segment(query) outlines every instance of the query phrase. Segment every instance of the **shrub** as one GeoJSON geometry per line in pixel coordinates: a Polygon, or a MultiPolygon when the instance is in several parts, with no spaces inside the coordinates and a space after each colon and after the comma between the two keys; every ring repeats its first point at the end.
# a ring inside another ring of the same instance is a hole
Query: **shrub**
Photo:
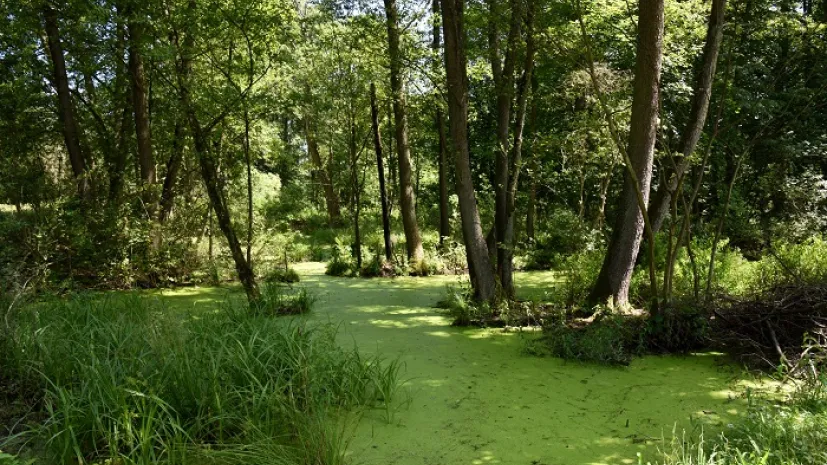
{"type": "Polygon", "coordinates": [[[328,275],[341,277],[350,276],[354,276],[359,270],[356,269],[356,264],[352,257],[350,246],[345,246],[338,238],[335,245],[331,248],[331,260],[327,263],[325,273],[328,275]]]}
{"type": "Polygon", "coordinates": [[[272,318],[248,312],[240,302],[227,300],[220,309],[188,315],[170,315],[159,301],[139,296],[78,297],[28,308],[16,317],[7,368],[19,379],[34,379],[41,388],[45,421],[29,430],[28,439],[35,449],[42,449],[49,463],[127,463],[141,465],[199,463],[245,464],[250,463],[342,464],[350,423],[346,420],[361,409],[386,406],[398,369],[335,344],[336,327],[272,318]]]}
{"type": "Polygon", "coordinates": [[[291,267],[286,268],[274,267],[264,276],[264,281],[268,283],[283,283],[290,284],[300,282],[300,275],[291,267]]]}
{"type": "Polygon", "coordinates": [[[568,319],[564,313],[560,313],[557,318],[548,319],[543,329],[543,336],[528,347],[529,352],[539,355],[550,355],[565,359],[614,365],[628,365],[634,354],[638,353],[639,349],[642,320],[625,316],[600,312],[596,314],[592,322],[581,321],[574,323],[568,319]]]}
{"type": "Polygon", "coordinates": [[[251,309],[255,314],[262,315],[291,315],[307,313],[311,310],[316,299],[304,288],[295,289],[278,283],[265,283],[261,288],[261,297],[259,301],[252,304],[251,309]]]}
{"type": "Polygon", "coordinates": [[[446,297],[437,303],[437,307],[441,308],[447,311],[448,316],[452,318],[452,325],[457,326],[468,326],[476,324],[480,324],[484,317],[491,314],[490,306],[483,304],[483,305],[473,302],[470,288],[446,286],[446,297]]]}

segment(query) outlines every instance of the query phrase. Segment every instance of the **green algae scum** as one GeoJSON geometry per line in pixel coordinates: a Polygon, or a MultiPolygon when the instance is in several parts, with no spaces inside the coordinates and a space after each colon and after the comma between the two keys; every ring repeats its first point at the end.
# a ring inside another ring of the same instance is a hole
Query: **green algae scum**
{"type": "MultiPolygon", "coordinates": [[[[313,312],[300,318],[339,324],[338,343],[400,362],[403,384],[390,411],[369,410],[360,420],[349,445],[349,458],[353,464],[446,464],[520,464],[524,465],[625,464],[652,461],[663,439],[687,431],[697,435],[704,428],[717,432],[747,405],[740,394],[751,384],[739,371],[721,361],[717,354],[695,354],[683,357],[670,356],[637,358],[628,368],[612,368],[523,355],[524,338],[532,337],[532,333],[508,332],[498,329],[465,329],[450,327],[450,320],[434,307],[448,284],[457,284],[458,277],[403,278],[367,280],[325,277],[323,264],[310,263],[297,266],[306,288],[318,298],[313,312]]],[[[198,306],[222,297],[226,291],[212,288],[163,291],[163,298],[175,307],[198,306]]],[[[519,273],[517,283],[522,294],[538,293],[555,280],[552,273],[519,273]]]]}

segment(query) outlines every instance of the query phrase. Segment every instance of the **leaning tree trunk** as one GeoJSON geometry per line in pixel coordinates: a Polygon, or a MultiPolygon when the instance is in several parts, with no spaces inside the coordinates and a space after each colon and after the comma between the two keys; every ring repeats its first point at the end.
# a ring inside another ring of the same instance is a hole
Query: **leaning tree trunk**
{"type": "MultiPolygon", "coordinates": [[[[435,124],[438,135],[438,171],[439,193],[439,244],[443,247],[445,238],[450,237],[450,218],[446,154],[447,148],[442,108],[441,104],[437,104],[435,115],[435,124]]],[[[432,52],[434,56],[434,74],[437,75],[439,70],[439,60],[438,58],[440,46],[440,26],[438,21],[439,17],[439,0],[432,0],[433,30],[432,52]]]]}
{"type": "MultiPolygon", "coordinates": [[[[226,239],[235,264],[237,273],[244,289],[249,303],[253,304],[259,301],[261,297],[252,267],[246,258],[232,224],[231,215],[222,189],[218,177],[218,171],[208,144],[209,131],[220,119],[213,122],[205,128],[201,125],[191,100],[189,87],[190,75],[190,66],[185,66],[178,69],[177,78],[179,100],[187,118],[202,177],[211,205],[220,228],[226,239]]],[[[193,40],[192,35],[188,33],[184,39],[181,52],[182,62],[189,63],[193,48],[193,40]]],[[[195,10],[195,0],[189,0],[188,5],[190,10],[195,10]]]]}
{"type": "Polygon", "coordinates": [[[660,184],[653,198],[650,209],[650,215],[653,231],[657,232],[661,227],[668,213],[672,197],[690,165],[690,158],[696,147],[706,122],[723,34],[725,20],[726,0],[714,0],[710,12],[706,37],[700,67],[693,92],[692,106],[689,118],[681,136],[680,148],[681,158],[677,161],[675,171],[669,176],[667,181],[660,184]]]}
{"type": "Polygon", "coordinates": [[[664,0],[639,0],[638,39],[631,118],[627,154],[630,161],[618,207],[619,213],[602,267],[589,298],[591,302],[601,302],[611,297],[615,305],[621,307],[627,306],[631,279],[644,228],[644,214],[641,205],[645,208],[649,196],[659,108],[659,85],[661,69],[664,20],[664,0]]]}
{"type": "Polygon", "coordinates": [[[496,297],[495,281],[488,255],[477,206],[470,166],[470,159],[468,145],[468,99],[467,66],[463,12],[464,8],[464,0],[442,0],[441,4],[445,42],[445,60],[450,130],[454,153],[456,176],[456,189],[458,197],[463,235],[471,280],[475,297],[480,300],[491,301],[496,297]]]}
{"type": "Polygon", "coordinates": [[[374,83],[371,83],[370,89],[372,128],[374,139],[374,144],[377,161],[378,178],[382,213],[383,230],[385,257],[389,263],[392,259],[392,246],[391,241],[390,218],[388,208],[388,202],[385,182],[384,165],[382,153],[382,143],[380,131],[377,101],[376,96],[376,89],[374,83]]]}
{"type": "Polygon", "coordinates": [[[384,0],[387,23],[388,42],[389,47],[391,92],[393,97],[393,108],[395,123],[395,135],[399,169],[400,208],[406,240],[407,254],[409,260],[413,263],[420,263],[424,257],[424,252],[421,238],[418,227],[415,206],[416,202],[412,178],[412,167],[408,137],[408,128],[403,78],[402,73],[402,59],[399,41],[398,18],[396,0],[384,0]]]}
{"type": "Polygon", "coordinates": [[[64,55],[60,38],[57,14],[56,10],[44,1],[43,13],[49,53],[53,68],[53,77],[58,96],[59,115],[66,148],[68,153],[73,174],[76,179],[78,194],[83,199],[87,199],[89,188],[89,181],[87,177],[87,168],[80,145],[79,130],[75,116],[69,86],[64,55]]]}

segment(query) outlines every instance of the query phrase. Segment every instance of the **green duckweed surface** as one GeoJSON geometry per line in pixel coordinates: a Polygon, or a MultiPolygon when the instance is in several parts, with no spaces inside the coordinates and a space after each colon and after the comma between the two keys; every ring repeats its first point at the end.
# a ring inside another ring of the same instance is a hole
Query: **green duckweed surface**
{"type": "MultiPolygon", "coordinates": [[[[386,359],[399,359],[404,365],[402,377],[405,381],[394,412],[368,412],[359,422],[349,448],[353,464],[391,465],[513,464],[518,465],[637,464],[637,452],[652,461],[663,436],[669,437],[674,429],[698,432],[702,426],[715,429],[745,408],[739,393],[750,383],[712,353],[681,357],[648,357],[635,360],[628,368],[612,368],[523,355],[523,338],[532,336],[526,333],[454,328],[434,305],[444,294],[446,285],[458,283],[459,277],[404,278],[370,280],[324,277],[324,264],[298,264],[303,284],[319,298],[309,318],[340,324],[340,343],[357,345],[363,352],[380,352],[386,359]]],[[[227,291],[213,288],[194,288],[163,292],[165,301],[185,308],[222,297],[227,291]]],[[[553,273],[520,273],[517,279],[521,295],[537,294],[555,282],[553,273]]]]}

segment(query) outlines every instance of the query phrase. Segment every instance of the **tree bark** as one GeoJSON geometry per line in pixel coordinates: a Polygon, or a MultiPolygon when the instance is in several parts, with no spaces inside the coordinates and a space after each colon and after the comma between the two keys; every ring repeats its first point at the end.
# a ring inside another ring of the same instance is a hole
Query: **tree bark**
{"type": "Polygon", "coordinates": [[[127,29],[129,37],[128,45],[128,62],[134,112],[134,118],[138,160],[142,193],[145,208],[149,218],[154,221],[157,200],[154,191],[156,180],[156,170],[150,130],[149,111],[147,85],[142,56],[140,48],[143,34],[143,25],[134,17],[136,12],[131,8],[127,8],[128,16],[127,29]]]}
{"type": "Polygon", "coordinates": [[[496,296],[495,281],[482,230],[471,173],[468,143],[468,96],[467,65],[464,23],[464,0],[442,0],[441,5],[445,43],[445,60],[450,130],[453,147],[456,175],[456,189],[458,195],[462,228],[472,286],[476,300],[492,301],[496,296]]]}
{"type": "Polygon", "coordinates": [[[317,140],[316,140],[311,121],[311,117],[306,114],[304,119],[305,129],[305,135],[308,153],[323,187],[328,218],[331,225],[337,225],[341,220],[341,214],[339,200],[338,196],[334,188],[330,174],[321,157],[317,140]]]}
{"type": "Polygon", "coordinates": [[[514,76],[517,42],[519,40],[522,20],[522,0],[509,0],[511,15],[504,62],[500,64],[499,35],[497,28],[498,13],[496,10],[497,0],[488,0],[489,10],[489,54],[495,86],[497,119],[497,142],[494,183],[495,195],[495,225],[497,274],[503,289],[507,294],[511,294],[510,277],[508,259],[509,254],[508,233],[508,187],[510,175],[509,171],[510,165],[509,160],[510,148],[509,131],[514,89],[514,76]]]}
{"type": "Polygon", "coordinates": [[[649,198],[659,105],[659,90],[662,56],[664,17],[664,0],[639,0],[638,39],[631,119],[627,152],[631,166],[627,172],[618,208],[619,212],[607,253],[600,272],[589,298],[590,302],[601,302],[611,297],[617,307],[627,307],[631,279],[644,228],[644,215],[640,203],[645,208],[649,198]]]}
{"type": "Polygon", "coordinates": [[[383,156],[382,155],[382,143],[379,124],[378,108],[376,98],[376,89],[374,83],[371,83],[370,88],[371,109],[372,127],[377,164],[378,177],[382,214],[384,245],[385,257],[389,263],[392,259],[392,251],[390,221],[385,181],[383,156]]]}
{"type": "MultiPolygon", "coordinates": [[[[450,236],[450,218],[446,154],[447,148],[443,118],[442,107],[438,104],[436,109],[435,118],[435,124],[438,135],[438,169],[439,191],[439,213],[440,217],[439,226],[439,241],[440,247],[444,246],[444,239],[450,236]]],[[[433,34],[432,51],[434,55],[434,61],[435,75],[437,74],[439,63],[438,57],[440,46],[440,26],[438,21],[440,16],[439,9],[439,0],[432,0],[433,29],[433,34]]]]}
{"type": "MultiPolygon", "coordinates": [[[[232,224],[231,216],[218,176],[216,165],[209,148],[208,138],[210,130],[218,120],[210,124],[206,128],[202,127],[190,97],[190,67],[186,66],[179,70],[177,78],[178,83],[179,99],[187,117],[200,170],[211,205],[220,228],[226,239],[235,264],[236,270],[249,302],[253,304],[259,301],[261,297],[252,267],[246,259],[238,238],[232,224]]],[[[185,37],[181,52],[182,62],[189,63],[194,43],[192,35],[188,33],[185,37]]],[[[194,12],[196,5],[195,0],[189,0],[188,5],[190,10],[194,12]]]]}
{"type": "Polygon", "coordinates": [[[706,122],[723,34],[725,20],[726,0],[713,0],[710,12],[706,37],[700,66],[693,91],[692,105],[689,117],[681,136],[680,149],[680,157],[673,172],[668,171],[667,180],[659,185],[650,206],[650,215],[653,231],[657,232],[661,227],[669,211],[671,198],[690,165],[691,161],[690,157],[695,150],[706,122]]]}
{"type": "Polygon", "coordinates": [[[414,187],[412,181],[412,168],[410,150],[408,142],[408,125],[406,111],[406,103],[402,70],[402,59],[399,44],[398,15],[397,11],[396,0],[384,0],[389,47],[391,92],[393,97],[393,108],[395,123],[395,135],[399,169],[400,208],[406,240],[407,255],[409,260],[413,263],[421,262],[424,258],[424,252],[416,215],[414,187]]]}
{"type": "Polygon", "coordinates": [[[518,83],[514,131],[514,138],[511,149],[506,201],[506,223],[501,246],[502,251],[498,258],[498,265],[501,287],[509,298],[514,298],[513,267],[514,230],[517,191],[522,167],[522,156],[523,136],[528,105],[528,99],[533,76],[535,45],[533,34],[534,6],[534,0],[527,0],[526,19],[526,48],[522,75],[518,83]]]}
{"type": "Polygon", "coordinates": [[[58,96],[59,116],[65,143],[73,173],[77,183],[77,188],[80,198],[86,199],[89,193],[89,183],[86,164],[80,145],[79,130],[75,116],[73,104],[70,92],[63,49],[61,44],[57,13],[48,3],[44,2],[42,12],[44,19],[49,54],[53,67],[53,77],[58,96]]]}

